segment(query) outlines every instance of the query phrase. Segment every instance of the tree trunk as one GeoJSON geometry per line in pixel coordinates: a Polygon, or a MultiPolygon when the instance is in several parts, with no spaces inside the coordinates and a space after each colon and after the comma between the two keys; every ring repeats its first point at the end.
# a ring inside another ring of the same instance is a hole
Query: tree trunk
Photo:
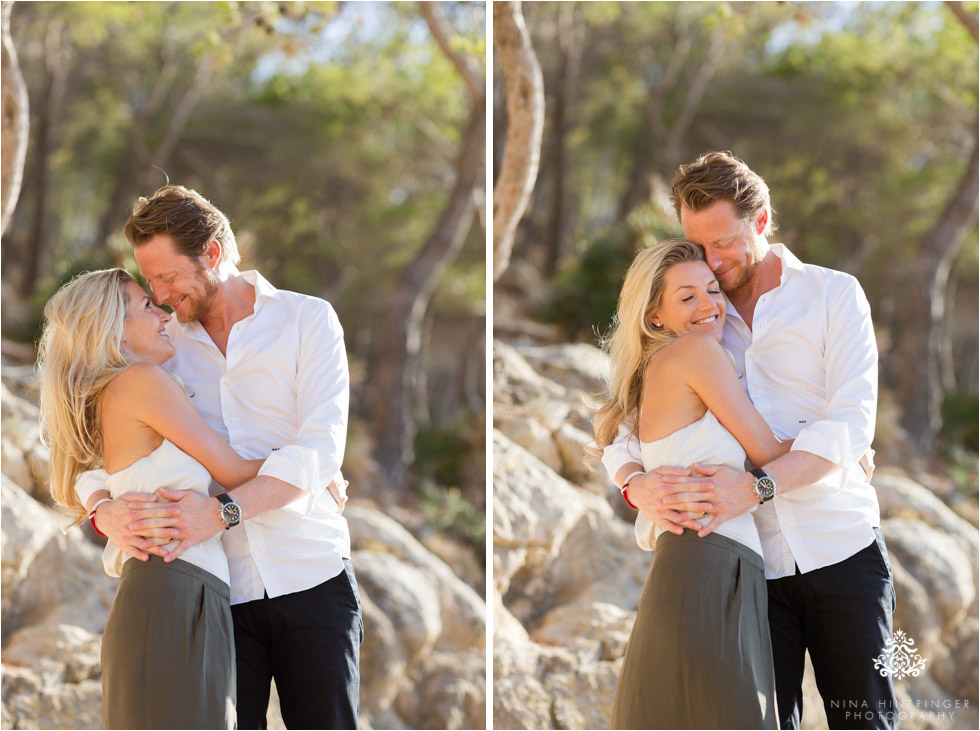
{"type": "Polygon", "coordinates": [[[481,180],[480,172],[485,153],[485,105],[482,100],[473,108],[458,161],[456,181],[448,202],[430,236],[414,260],[401,271],[393,290],[386,298],[385,315],[375,339],[372,378],[372,416],[376,459],[383,472],[396,488],[405,486],[408,466],[412,460],[412,446],[416,429],[412,414],[412,400],[410,393],[418,366],[423,320],[433,291],[441,275],[457,254],[469,231],[475,211],[472,200],[481,180]]]}
{"type": "Polygon", "coordinates": [[[3,0],[2,5],[2,75],[2,141],[2,171],[2,193],[0,234],[5,233],[19,195],[28,142],[29,122],[29,112],[27,91],[18,63],[10,32],[10,17],[14,0],[3,0]]]}
{"type": "Polygon", "coordinates": [[[960,239],[975,219],[978,202],[978,146],[976,138],[968,165],[949,202],[933,227],[922,240],[914,266],[900,300],[897,341],[898,369],[898,394],[902,412],[902,424],[913,444],[926,454],[933,454],[935,446],[935,436],[941,424],[940,409],[943,395],[941,386],[939,337],[945,315],[946,293],[950,269],[960,239]]]}
{"type": "Polygon", "coordinates": [[[440,48],[458,70],[472,100],[471,112],[456,163],[456,179],[446,205],[428,239],[414,259],[399,274],[393,290],[386,299],[386,311],[373,343],[372,408],[372,429],[375,439],[375,458],[382,472],[396,488],[406,487],[409,466],[413,459],[413,444],[417,428],[413,415],[413,390],[420,365],[420,351],[425,315],[432,294],[443,272],[456,257],[468,234],[477,211],[474,201],[476,195],[482,195],[482,171],[486,153],[486,101],[482,75],[475,62],[452,48],[441,23],[428,3],[420,3],[420,10],[440,48]]]}
{"type": "Polygon", "coordinates": [[[508,116],[506,139],[502,162],[493,193],[493,281],[498,280],[508,266],[516,228],[526,208],[537,175],[544,122],[544,98],[542,74],[522,16],[519,2],[494,2],[493,7],[493,29],[494,45],[504,80],[508,116]]]}
{"type": "Polygon", "coordinates": [[[552,197],[545,237],[545,257],[542,272],[549,279],[555,274],[563,250],[565,235],[568,230],[565,203],[566,150],[565,139],[568,127],[567,110],[574,102],[569,98],[576,87],[581,48],[581,39],[574,18],[577,5],[562,2],[559,6],[558,29],[559,63],[555,88],[552,96],[553,102],[551,135],[553,162],[551,167],[552,197]]]}
{"type": "Polygon", "coordinates": [[[69,68],[61,23],[53,23],[48,30],[45,41],[45,68],[42,90],[37,101],[34,143],[32,158],[34,192],[30,228],[31,232],[23,275],[20,286],[20,296],[28,298],[34,291],[49,244],[52,217],[47,210],[47,204],[49,189],[48,178],[53,120],[59,116],[58,109],[63,93],[69,68]]]}

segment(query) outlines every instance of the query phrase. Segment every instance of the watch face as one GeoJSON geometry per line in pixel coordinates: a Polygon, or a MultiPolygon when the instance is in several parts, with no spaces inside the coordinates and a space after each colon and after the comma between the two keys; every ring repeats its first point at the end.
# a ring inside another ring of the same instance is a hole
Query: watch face
{"type": "Polygon", "coordinates": [[[773,480],[767,476],[766,477],[762,477],[757,480],[755,489],[756,493],[760,499],[767,499],[773,497],[775,492],[775,484],[773,480]]]}
{"type": "Polygon", "coordinates": [[[240,507],[235,503],[231,502],[223,505],[221,512],[222,519],[228,528],[229,527],[236,525],[240,522],[241,514],[240,507]]]}

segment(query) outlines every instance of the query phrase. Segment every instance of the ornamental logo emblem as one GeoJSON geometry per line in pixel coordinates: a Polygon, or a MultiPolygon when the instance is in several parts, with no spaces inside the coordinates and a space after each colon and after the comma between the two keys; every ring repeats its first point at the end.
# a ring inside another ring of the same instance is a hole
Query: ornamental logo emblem
{"type": "Polygon", "coordinates": [[[885,650],[875,659],[874,664],[881,676],[893,676],[897,681],[910,676],[917,677],[924,668],[926,661],[918,654],[912,638],[907,636],[903,630],[896,630],[893,637],[886,640],[885,650]]]}

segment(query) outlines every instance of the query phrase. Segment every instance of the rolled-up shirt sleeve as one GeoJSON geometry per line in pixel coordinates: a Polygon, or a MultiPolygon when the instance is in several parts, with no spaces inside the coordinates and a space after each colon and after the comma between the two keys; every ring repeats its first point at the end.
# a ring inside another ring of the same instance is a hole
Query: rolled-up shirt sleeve
{"type": "Polygon", "coordinates": [[[107,481],[108,473],[103,469],[97,469],[84,472],[78,475],[75,482],[74,489],[77,496],[82,506],[86,508],[89,500],[94,493],[100,490],[107,490],[107,481]]]}
{"type": "Polygon", "coordinates": [[[793,442],[792,450],[812,453],[842,467],[840,478],[842,487],[849,470],[857,464],[873,442],[876,415],[878,354],[869,304],[860,284],[853,277],[842,276],[840,285],[830,296],[825,337],[825,391],[827,395],[827,405],[824,417],[803,429],[793,442]]]}
{"type": "Polygon", "coordinates": [[[307,494],[283,508],[308,514],[328,483],[337,476],[342,464],[346,441],[349,398],[349,372],[342,327],[333,308],[329,303],[319,301],[304,314],[308,319],[302,327],[300,349],[297,361],[296,390],[298,425],[297,437],[294,442],[272,452],[260,468],[259,475],[272,477],[304,490],[307,494]]]}
{"type": "Polygon", "coordinates": [[[611,481],[616,482],[616,475],[623,466],[630,463],[643,463],[640,454],[640,445],[637,437],[629,435],[633,425],[627,421],[620,425],[615,441],[604,448],[601,460],[611,481]]]}

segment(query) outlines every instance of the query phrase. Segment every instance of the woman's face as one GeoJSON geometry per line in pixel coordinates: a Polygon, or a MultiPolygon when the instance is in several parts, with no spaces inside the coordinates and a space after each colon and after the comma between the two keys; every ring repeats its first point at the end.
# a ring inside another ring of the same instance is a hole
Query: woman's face
{"type": "Polygon", "coordinates": [[[127,314],[123,329],[124,339],[123,346],[139,360],[161,365],[175,355],[175,349],[164,329],[167,322],[171,319],[171,315],[154,305],[146,292],[136,282],[125,282],[124,289],[127,314]]]}
{"type": "Polygon", "coordinates": [[[726,315],[726,301],[720,289],[718,281],[706,263],[701,261],[690,261],[676,264],[664,273],[664,287],[660,305],[651,317],[653,324],[678,334],[695,331],[707,333],[720,342],[726,315]]]}

